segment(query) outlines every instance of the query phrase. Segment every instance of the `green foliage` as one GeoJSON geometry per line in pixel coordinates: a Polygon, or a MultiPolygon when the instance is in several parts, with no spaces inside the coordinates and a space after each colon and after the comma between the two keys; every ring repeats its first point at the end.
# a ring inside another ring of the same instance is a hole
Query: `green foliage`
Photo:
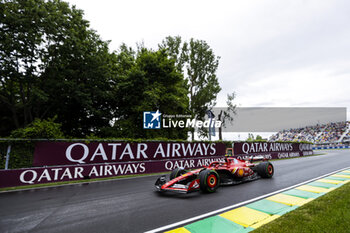
{"type": "MultiPolygon", "coordinates": [[[[108,42],[102,40],[96,32],[89,28],[89,22],[83,18],[83,12],[60,0],[51,1],[39,0],[1,0],[0,9],[0,120],[0,136],[8,136],[13,130],[24,128],[37,119],[57,118],[63,132],[70,137],[88,137],[93,134],[98,137],[165,138],[187,138],[186,129],[142,130],[142,111],[158,111],[168,114],[191,114],[194,118],[203,119],[207,109],[214,104],[216,96],[220,89],[216,75],[219,60],[206,42],[192,39],[188,42],[181,43],[181,37],[167,38],[163,48],[154,51],[147,49],[141,44],[136,52],[123,44],[117,52],[109,53],[108,42]]],[[[11,135],[25,135],[34,138],[29,131],[18,130],[11,135]]]]}
{"type": "Polygon", "coordinates": [[[171,138],[169,139],[178,138],[187,139],[187,133],[185,129],[175,128],[152,130],[143,130],[142,119],[144,111],[154,111],[158,110],[163,113],[170,114],[188,114],[188,102],[187,91],[184,79],[181,73],[177,71],[173,60],[168,59],[166,52],[164,50],[154,51],[142,48],[136,53],[129,49],[123,46],[117,57],[119,70],[121,74],[118,78],[116,97],[119,109],[116,113],[116,119],[113,129],[109,128],[105,128],[100,131],[103,137],[130,137],[150,139],[160,137],[171,138]]]}
{"type": "Polygon", "coordinates": [[[66,134],[74,136],[83,136],[95,131],[100,127],[109,126],[109,122],[116,107],[113,101],[114,88],[110,84],[115,82],[114,67],[115,55],[108,52],[108,43],[101,40],[97,34],[89,28],[89,22],[84,20],[82,11],[70,6],[65,2],[59,1],[29,0],[16,0],[12,1],[2,1],[0,11],[0,38],[2,42],[0,46],[0,106],[4,112],[1,116],[3,122],[9,123],[1,127],[1,135],[5,136],[13,129],[24,127],[36,118],[43,119],[57,115],[57,119],[62,125],[62,129],[66,134]]]}
{"type": "Polygon", "coordinates": [[[185,63],[189,60],[186,56],[187,48],[187,43],[185,44],[182,43],[182,40],[180,36],[174,36],[176,37],[167,36],[162,42],[159,46],[159,48],[167,51],[169,57],[175,61],[175,63],[177,70],[183,73],[185,63]]]}
{"type": "Polygon", "coordinates": [[[9,143],[5,142],[0,142],[0,157],[2,157],[0,160],[0,169],[4,168],[5,166],[6,154],[8,145],[11,144],[11,150],[9,164],[9,169],[23,168],[32,167],[34,150],[35,146],[35,143],[31,142],[25,142],[21,141],[23,142],[13,142],[9,143]]]}
{"type": "Polygon", "coordinates": [[[226,102],[227,106],[226,110],[221,110],[219,114],[217,119],[223,123],[219,129],[219,140],[222,140],[222,127],[226,128],[225,127],[227,122],[232,122],[233,120],[233,115],[237,114],[236,113],[236,105],[233,104],[235,97],[236,96],[234,92],[231,94],[227,94],[227,98],[226,102]]]}
{"type": "Polygon", "coordinates": [[[248,136],[247,141],[250,142],[255,141],[255,137],[254,136],[252,133],[248,133],[248,136]]]}
{"type": "Polygon", "coordinates": [[[267,142],[267,140],[262,138],[262,136],[260,135],[256,135],[256,137],[253,137],[255,136],[251,133],[248,133],[248,137],[246,141],[249,142],[267,142]]]}
{"type": "Polygon", "coordinates": [[[263,139],[261,135],[257,135],[255,139],[255,140],[266,141],[268,140],[264,139],[263,139]]]}
{"type": "Polygon", "coordinates": [[[27,127],[19,129],[12,131],[11,135],[9,135],[13,138],[21,138],[32,139],[36,138],[45,139],[53,139],[62,138],[64,137],[62,132],[60,128],[61,128],[61,124],[57,123],[54,122],[55,118],[50,118],[52,119],[44,120],[36,119],[30,124],[27,127]]]}
{"type": "MultiPolygon", "coordinates": [[[[188,84],[189,100],[190,101],[189,108],[193,118],[203,120],[207,110],[212,108],[215,104],[216,96],[219,92],[221,90],[216,73],[219,63],[219,57],[216,57],[210,46],[205,41],[192,39],[188,42],[182,42],[181,37],[171,37],[169,36],[158,46],[162,49],[166,49],[170,58],[174,59],[176,62],[177,69],[182,71],[185,75],[188,84]]],[[[192,141],[194,138],[194,134],[192,130],[192,141]]],[[[202,131],[205,133],[205,129],[199,129],[202,131]]]]}

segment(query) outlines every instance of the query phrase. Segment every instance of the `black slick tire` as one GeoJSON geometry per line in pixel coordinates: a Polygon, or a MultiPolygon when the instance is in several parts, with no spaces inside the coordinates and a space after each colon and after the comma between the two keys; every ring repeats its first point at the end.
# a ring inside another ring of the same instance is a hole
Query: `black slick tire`
{"type": "Polygon", "coordinates": [[[274,169],[273,165],[269,162],[263,162],[259,163],[256,167],[256,170],[258,174],[259,175],[263,178],[270,178],[272,177],[274,173],[274,169]]]}

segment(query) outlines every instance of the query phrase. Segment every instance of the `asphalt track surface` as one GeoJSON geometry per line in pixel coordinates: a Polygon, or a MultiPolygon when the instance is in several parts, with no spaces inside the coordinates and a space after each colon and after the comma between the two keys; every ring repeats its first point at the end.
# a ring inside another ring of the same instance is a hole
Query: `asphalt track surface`
{"type": "Polygon", "coordinates": [[[81,232],[88,233],[143,232],[187,219],[238,203],[294,185],[325,174],[350,166],[350,150],[335,150],[323,155],[292,159],[274,161],[275,173],[273,179],[263,179],[234,186],[221,187],[214,194],[193,193],[185,195],[174,194],[160,195],[154,191],[154,183],[157,177],[153,176],[115,180],[111,181],[39,189],[13,192],[0,193],[0,233],[12,232],[59,233],[81,232]]]}

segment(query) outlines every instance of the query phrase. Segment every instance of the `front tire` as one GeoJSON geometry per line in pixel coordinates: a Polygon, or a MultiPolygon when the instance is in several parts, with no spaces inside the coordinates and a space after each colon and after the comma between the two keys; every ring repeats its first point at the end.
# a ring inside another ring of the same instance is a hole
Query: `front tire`
{"type": "Polygon", "coordinates": [[[200,189],[204,192],[211,193],[216,191],[220,184],[220,178],[217,172],[213,170],[204,170],[199,173],[200,187],[200,189]]]}
{"type": "Polygon", "coordinates": [[[188,172],[183,168],[177,168],[173,170],[170,175],[170,180],[171,180],[188,172]]]}
{"type": "Polygon", "coordinates": [[[274,173],[274,169],[273,165],[269,162],[262,162],[258,164],[256,168],[258,175],[259,175],[264,178],[270,178],[272,177],[274,173]]]}

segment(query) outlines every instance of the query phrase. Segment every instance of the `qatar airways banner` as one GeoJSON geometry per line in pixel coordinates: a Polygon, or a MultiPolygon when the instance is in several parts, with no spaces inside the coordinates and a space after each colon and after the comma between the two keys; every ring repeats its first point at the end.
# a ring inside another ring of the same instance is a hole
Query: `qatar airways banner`
{"type": "Polygon", "coordinates": [[[207,158],[179,159],[133,162],[128,162],[104,164],[92,164],[68,166],[61,166],[38,168],[32,168],[9,170],[0,170],[0,188],[36,184],[55,182],[89,179],[108,177],[139,174],[156,173],[170,171],[181,166],[187,169],[199,168],[204,166],[208,166],[211,162],[218,161],[223,161],[223,157],[209,157],[207,158]]]}
{"type": "Polygon", "coordinates": [[[234,143],[234,156],[240,159],[245,159],[251,156],[263,156],[267,159],[277,159],[297,157],[312,155],[313,153],[313,144],[297,143],[263,142],[240,142],[238,143],[234,143]]]}
{"type": "Polygon", "coordinates": [[[118,142],[93,142],[89,143],[75,142],[38,142],[35,148],[33,165],[37,167],[31,168],[8,170],[0,170],[0,187],[9,187],[54,182],[100,178],[127,175],[157,173],[171,171],[176,168],[181,167],[188,169],[198,168],[209,165],[211,162],[223,160],[223,156],[226,148],[224,143],[202,143],[152,142],[142,142],[138,143],[118,142]]]}
{"type": "Polygon", "coordinates": [[[79,164],[87,164],[106,163],[144,161],[164,160],[168,160],[184,158],[194,158],[220,156],[225,155],[225,144],[221,143],[203,143],[199,142],[194,143],[188,142],[142,142],[138,143],[118,142],[93,142],[89,143],[75,142],[38,142],[35,148],[33,165],[36,166],[74,165],[79,164]]]}

